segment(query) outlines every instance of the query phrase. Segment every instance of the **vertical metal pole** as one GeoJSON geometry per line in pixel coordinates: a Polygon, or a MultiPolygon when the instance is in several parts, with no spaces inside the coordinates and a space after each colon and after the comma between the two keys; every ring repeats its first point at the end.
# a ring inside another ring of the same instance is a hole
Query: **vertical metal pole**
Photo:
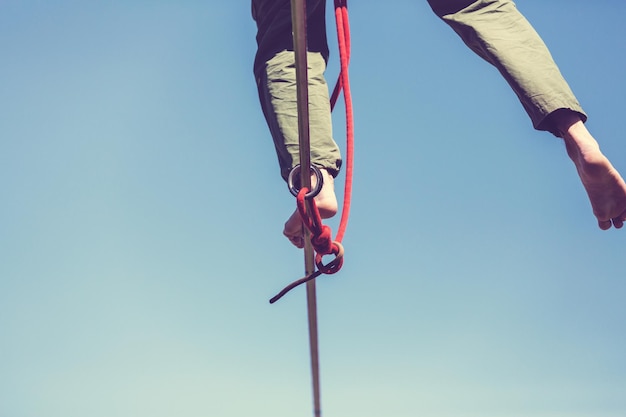
{"type": "Polygon", "coordinates": [[[298,123],[299,133],[299,149],[300,163],[302,168],[301,173],[302,186],[310,187],[310,176],[302,175],[307,172],[310,165],[310,144],[309,121],[308,80],[307,45],[306,8],[305,0],[291,0],[292,20],[293,35],[295,59],[296,70],[298,123]]]}
{"type": "MultiPolygon", "coordinates": [[[[311,189],[311,180],[309,171],[310,163],[310,142],[309,119],[307,44],[306,13],[306,0],[291,0],[292,22],[296,71],[298,111],[299,145],[299,151],[301,171],[301,186],[311,189]]],[[[310,349],[313,391],[314,417],[321,417],[318,338],[315,280],[310,280],[306,286],[310,349]]],[[[315,265],[314,252],[310,238],[310,233],[305,227],[305,272],[307,276],[315,272],[315,265]]]]}

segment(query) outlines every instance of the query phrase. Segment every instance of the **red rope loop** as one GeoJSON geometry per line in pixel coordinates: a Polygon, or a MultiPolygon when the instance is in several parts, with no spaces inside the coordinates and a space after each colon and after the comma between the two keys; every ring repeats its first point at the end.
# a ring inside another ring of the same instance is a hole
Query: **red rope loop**
{"type": "Polygon", "coordinates": [[[343,259],[344,249],[340,242],[334,241],[332,245],[331,253],[335,255],[335,258],[327,264],[322,263],[323,254],[318,252],[315,259],[316,265],[319,271],[325,274],[334,274],[340,270],[343,265],[343,259]]]}

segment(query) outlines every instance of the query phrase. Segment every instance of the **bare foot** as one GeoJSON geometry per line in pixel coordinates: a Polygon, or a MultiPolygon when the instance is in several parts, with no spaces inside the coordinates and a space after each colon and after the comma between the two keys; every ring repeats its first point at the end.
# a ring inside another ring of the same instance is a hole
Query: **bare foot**
{"type": "Polygon", "coordinates": [[[576,116],[574,120],[571,113],[568,117],[562,119],[561,130],[568,154],[574,163],[591,203],[594,214],[598,221],[599,226],[603,231],[612,227],[621,228],[626,220],[626,184],[618,172],[601,152],[598,144],[586,128],[583,122],[576,116]]]}
{"type": "MultiPolygon", "coordinates": [[[[320,192],[314,199],[320,214],[321,218],[325,219],[333,217],[337,213],[338,207],[337,201],[334,190],[334,178],[324,169],[320,169],[323,177],[323,186],[320,192]]],[[[304,248],[304,240],[303,225],[301,217],[297,208],[284,225],[283,234],[290,240],[292,244],[299,248],[304,248]]],[[[314,174],[311,180],[314,188],[316,179],[314,174]]]]}

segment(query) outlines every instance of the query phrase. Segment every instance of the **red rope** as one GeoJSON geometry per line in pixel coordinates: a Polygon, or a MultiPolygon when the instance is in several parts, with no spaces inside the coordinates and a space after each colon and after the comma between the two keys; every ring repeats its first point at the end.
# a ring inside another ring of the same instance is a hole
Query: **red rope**
{"type": "Polygon", "coordinates": [[[351,49],[350,38],[350,31],[347,7],[347,0],[335,0],[335,14],[337,25],[337,31],[341,65],[340,80],[338,84],[343,90],[346,119],[346,177],[344,191],[344,200],[342,210],[342,214],[336,240],[341,243],[347,227],[351,202],[352,188],[353,164],[354,140],[354,126],[352,102],[348,69],[351,49]]]}
{"type": "Polygon", "coordinates": [[[311,231],[311,243],[316,252],[315,261],[318,269],[315,273],[294,282],[285,288],[277,295],[271,299],[269,303],[274,303],[289,291],[299,285],[315,278],[321,274],[333,274],[339,271],[343,264],[343,248],[341,244],[347,228],[351,203],[353,167],[354,137],[354,126],[352,100],[348,70],[350,55],[350,31],[347,6],[347,0],[335,0],[335,13],[341,70],[330,100],[331,110],[334,108],[339,95],[343,89],[346,123],[346,153],[344,197],[340,222],[337,235],[333,241],[330,227],[322,224],[322,220],[314,200],[310,199],[311,212],[308,212],[305,196],[309,191],[305,186],[300,190],[297,196],[297,204],[300,215],[304,224],[311,231]],[[327,264],[323,264],[322,256],[334,254],[335,258],[327,264]]]}
{"type": "MultiPolygon", "coordinates": [[[[350,33],[347,6],[347,0],[335,0],[335,17],[337,28],[337,34],[339,43],[340,57],[346,56],[348,63],[350,58],[350,33]]],[[[343,86],[342,80],[343,70],[343,65],[342,67],[332,94],[330,99],[331,105],[331,110],[333,110],[343,86]]]]}

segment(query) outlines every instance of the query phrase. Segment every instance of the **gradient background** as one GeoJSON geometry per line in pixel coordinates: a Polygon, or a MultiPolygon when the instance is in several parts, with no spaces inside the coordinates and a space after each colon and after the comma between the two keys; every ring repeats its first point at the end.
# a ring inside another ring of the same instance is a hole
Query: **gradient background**
{"type": "MultiPolygon", "coordinates": [[[[271,307],[267,299],[304,272],[302,255],[281,236],[282,224],[296,205],[280,178],[271,140],[259,107],[251,71],[256,33],[248,1],[146,0],[1,0],[0,9],[0,417],[288,417],[312,415],[305,299],[302,287],[271,307]]],[[[533,130],[514,95],[494,69],[473,55],[423,1],[359,1],[350,3],[353,49],[351,68],[357,139],[353,209],[345,240],[346,262],[340,274],[318,280],[318,296],[323,412],[327,417],[495,417],[626,416],[626,283],[623,254],[626,231],[599,231],[583,190],[559,140],[533,130]]],[[[520,0],[518,6],[541,34],[590,117],[588,126],[616,167],[626,173],[624,121],[626,88],[626,3],[620,1],[520,0]]],[[[331,25],[332,55],[328,73],[331,85],[337,74],[337,52],[331,25]]],[[[335,134],[344,146],[343,108],[337,108],[335,134]]]]}

